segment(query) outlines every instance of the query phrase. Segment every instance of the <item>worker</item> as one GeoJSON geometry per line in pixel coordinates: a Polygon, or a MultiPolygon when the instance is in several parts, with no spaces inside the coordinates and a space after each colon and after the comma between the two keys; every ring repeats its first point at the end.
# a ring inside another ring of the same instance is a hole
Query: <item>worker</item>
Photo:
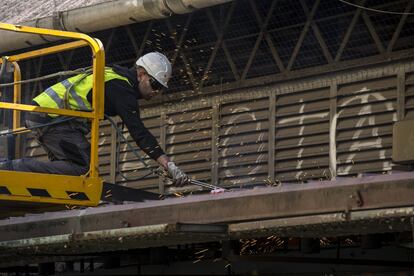
{"type": "MultiPolygon", "coordinates": [[[[106,116],[114,116],[119,115],[132,137],[140,148],[150,157],[158,162],[169,174],[176,186],[181,186],[187,183],[189,178],[183,171],[172,162],[159,145],[156,139],[144,125],[140,117],[138,101],[142,99],[149,100],[158,95],[163,87],[168,88],[167,84],[171,76],[172,68],[168,58],[163,54],[156,52],[150,52],[139,58],[136,62],[134,68],[130,69],[116,65],[112,67],[105,67],[105,89],[104,112],[106,116]]],[[[71,175],[83,175],[88,172],[90,161],[90,144],[85,136],[90,132],[90,125],[78,119],[64,121],[65,117],[52,114],[40,113],[30,113],[26,121],[26,127],[46,124],[46,126],[35,129],[35,138],[46,151],[50,161],[43,161],[32,158],[25,158],[0,162],[0,169],[5,170],[71,175]],[[53,124],[56,120],[61,120],[62,122],[53,124]]],[[[67,108],[86,111],[91,111],[93,78],[91,74],[79,74],[55,84],[33,99],[32,105],[51,108],[67,108]]]]}

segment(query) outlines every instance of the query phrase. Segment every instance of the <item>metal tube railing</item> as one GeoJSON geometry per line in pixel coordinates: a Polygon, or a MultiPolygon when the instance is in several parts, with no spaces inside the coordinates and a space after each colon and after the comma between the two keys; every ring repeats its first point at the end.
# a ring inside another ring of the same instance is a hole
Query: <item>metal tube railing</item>
{"type": "MultiPolygon", "coordinates": [[[[20,111],[47,113],[75,117],[85,118],[91,121],[91,156],[89,173],[79,177],[36,173],[5,171],[0,170],[1,185],[7,193],[0,193],[0,200],[38,202],[93,206],[98,204],[100,199],[103,180],[99,177],[98,160],[99,123],[104,117],[104,79],[105,57],[103,46],[99,40],[80,33],[53,30],[8,24],[0,22],[0,29],[14,32],[50,36],[67,39],[75,39],[75,41],[10,56],[4,59],[13,64],[14,68],[14,89],[13,102],[0,102],[0,108],[13,110],[13,130],[23,129],[20,125],[20,111]],[[92,100],[92,110],[89,112],[66,109],[48,108],[21,103],[21,75],[18,63],[20,61],[70,50],[88,45],[92,52],[92,71],[93,77],[92,100]],[[31,195],[32,189],[45,190],[50,196],[48,197],[31,195]],[[76,198],[76,194],[82,194],[86,195],[86,200],[76,198]]],[[[4,62],[0,61],[0,65],[4,62]]]]}
{"type": "MultiPolygon", "coordinates": [[[[104,102],[103,92],[105,57],[103,47],[101,42],[84,34],[62,31],[37,28],[0,23],[0,29],[16,32],[54,36],[62,38],[68,38],[81,40],[77,41],[28,52],[8,57],[7,60],[18,66],[17,62],[23,60],[59,52],[89,45],[93,54],[93,61],[92,65],[93,75],[92,108],[92,112],[86,112],[62,109],[58,109],[44,108],[36,106],[19,104],[20,86],[15,85],[14,103],[0,103],[0,108],[13,109],[15,114],[13,127],[18,129],[19,111],[26,111],[57,114],[60,115],[72,116],[91,119],[91,152],[90,177],[98,177],[98,150],[99,128],[99,120],[103,119],[103,106],[104,102]]],[[[15,82],[20,80],[20,70],[15,70],[15,82]]]]}

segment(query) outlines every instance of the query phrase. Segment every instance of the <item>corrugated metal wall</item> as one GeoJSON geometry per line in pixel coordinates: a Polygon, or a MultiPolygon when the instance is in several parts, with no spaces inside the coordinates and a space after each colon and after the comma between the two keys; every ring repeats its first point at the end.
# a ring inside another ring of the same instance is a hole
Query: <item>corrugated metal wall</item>
{"type": "Polygon", "coordinates": [[[218,143],[218,167],[219,183],[227,185],[241,185],[259,183],[264,181],[267,177],[268,165],[268,153],[269,149],[268,145],[269,115],[269,99],[267,98],[259,98],[246,101],[223,101],[219,109],[219,129],[217,137],[218,143]]]}
{"type": "Polygon", "coordinates": [[[318,89],[306,91],[299,91],[276,97],[276,128],[275,145],[276,179],[281,181],[292,180],[300,180],[312,178],[330,178],[329,167],[329,110],[330,106],[329,99],[330,92],[329,87],[323,87],[318,89]]]}
{"type": "Polygon", "coordinates": [[[389,171],[392,167],[391,157],[392,147],[392,125],[397,119],[396,107],[397,105],[397,76],[391,76],[382,78],[349,83],[338,86],[338,98],[337,102],[338,108],[337,112],[338,116],[337,131],[337,151],[338,175],[344,175],[358,173],[369,171],[389,171]]]}
{"type": "Polygon", "coordinates": [[[403,84],[405,83],[405,101],[406,117],[411,119],[414,118],[414,73],[410,72],[405,77],[404,75],[403,84]]]}
{"type": "MultiPolygon", "coordinates": [[[[371,172],[386,172],[393,169],[391,158],[392,124],[397,120],[414,117],[414,76],[411,62],[414,32],[412,16],[364,11],[338,1],[241,0],[188,14],[121,27],[92,34],[104,42],[108,65],[113,62],[130,67],[143,52],[163,51],[174,63],[174,70],[168,95],[142,106],[141,114],[146,125],[177,164],[192,176],[200,180],[236,187],[260,184],[275,184],[280,181],[298,182],[371,172]]],[[[117,144],[117,135],[107,122],[103,122],[100,153],[101,173],[107,180],[130,186],[162,190],[158,177],[146,176],[148,170],[122,141],[117,144]]],[[[91,56],[87,49],[78,49],[71,52],[35,59],[21,65],[26,78],[89,65],[91,56]]],[[[373,0],[364,3],[369,7],[386,11],[410,11],[414,5],[408,0],[373,0]]],[[[56,80],[51,80],[24,87],[27,102],[56,80]]],[[[28,155],[38,156],[43,153],[31,141],[27,150],[28,155]]],[[[146,159],[154,169],[157,165],[151,160],[146,159]]]]}
{"type": "MultiPolygon", "coordinates": [[[[407,118],[413,118],[414,63],[383,64],[373,68],[354,70],[328,75],[322,75],[307,79],[237,90],[219,95],[142,109],[142,115],[145,124],[176,163],[194,178],[226,186],[239,187],[257,184],[269,184],[281,181],[298,182],[309,180],[330,179],[333,175],[348,176],[363,173],[383,173],[394,169],[391,157],[392,147],[392,125],[398,118],[403,119],[405,112],[407,118]]],[[[159,189],[159,177],[149,176],[139,179],[149,172],[123,141],[117,145],[115,132],[107,122],[103,122],[101,130],[100,151],[101,173],[107,180],[130,186],[154,190],[159,189]]],[[[28,155],[39,157],[42,153],[32,140],[27,150],[28,155]]],[[[155,162],[146,158],[150,165],[155,168],[155,162]]],[[[124,134],[132,141],[126,129],[124,134]]]]}

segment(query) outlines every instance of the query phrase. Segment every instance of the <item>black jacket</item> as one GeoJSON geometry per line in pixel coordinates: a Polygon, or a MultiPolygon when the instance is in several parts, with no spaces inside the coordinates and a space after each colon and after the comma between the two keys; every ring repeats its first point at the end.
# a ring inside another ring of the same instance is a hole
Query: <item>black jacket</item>
{"type": "MultiPolygon", "coordinates": [[[[105,82],[105,104],[104,111],[106,115],[111,116],[119,115],[126,126],[130,134],[140,148],[150,157],[155,160],[164,153],[155,138],[144,125],[140,117],[140,112],[138,102],[139,98],[138,89],[138,82],[136,72],[135,70],[115,65],[116,66],[112,66],[115,72],[127,78],[133,87],[123,80],[115,79],[105,82]]],[[[88,93],[88,100],[91,102],[92,93],[88,93]]]]}

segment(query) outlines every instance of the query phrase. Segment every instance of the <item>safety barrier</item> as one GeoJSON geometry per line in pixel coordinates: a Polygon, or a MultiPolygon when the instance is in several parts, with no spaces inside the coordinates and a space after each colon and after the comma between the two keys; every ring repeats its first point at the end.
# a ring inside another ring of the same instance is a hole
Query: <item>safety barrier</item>
{"type": "Polygon", "coordinates": [[[20,130],[24,132],[25,128],[20,126],[20,111],[47,113],[84,118],[91,120],[91,153],[90,168],[87,174],[80,176],[71,176],[21,172],[0,170],[0,201],[32,202],[88,206],[96,206],[101,198],[103,180],[99,177],[98,164],[98,154],[99,122],[104,118],[104,78],[105,56],[103,45],[99,40],[80,33],[53,30],[8,24],[0,22],[0,29],[14,32],[52,36],[64,39],[74,39],[75,41],[1,58],[0,64],[5,60],[13,65],[14,71],[14,92],[13,103],[0,102],[0,108],[13,110],[13,131],[20,130]],[[45,108],[21,103],[21,76],[18,62],[24,60],[57,53],[89,45],[92,51],[93,62],[92,67],[93,76],[92,103],[92,112],[63,109],[45,108]]]}

